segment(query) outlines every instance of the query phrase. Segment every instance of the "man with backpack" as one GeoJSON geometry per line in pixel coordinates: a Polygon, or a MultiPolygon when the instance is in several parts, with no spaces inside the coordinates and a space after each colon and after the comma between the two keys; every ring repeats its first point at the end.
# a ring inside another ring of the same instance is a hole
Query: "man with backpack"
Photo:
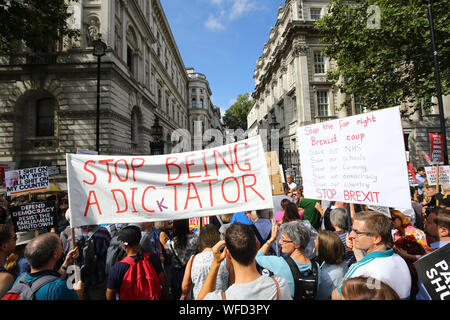
{"type": "MultiPolygon", "coordinates": [[[[78,228],[75,228],[75,244],[79,250],[79,257],[76,262],[81,271],[81,278],[85,286],[84,297],[85,300],[105,300],[106,283],[107,279],[106,270],[106,265],[107,253],[111,240],[111,236],[108,230],[103,227],[95,225],[91,225],[78,228]]],[[[70,233],[67,238],[63,238],[65,249],[65,253],[72,249],[72,237],[70,233]]]]}
{"type": "Polygon", "coordinates": [[[68,281],[62,278],[66,273],[67,267],[72,264],[78,253],[78,249],[71,250],[66,257],[59,272],[54,271],[56,264],[63,254],[63,249],[59,237],[54,233],[45,233],[35,238],[26,246],[24,254],[31,267],[30,272],[24,272],[18,278],[11,289],[1,300],[82,300],[84,288],[81,280],[73,285],[68,285],[68,281]]]}
{"type": "Polygon", "coordinates": [[[118,238],[122,243],[126,251],[126,257],[117,263],[112,267],[108,276],[106,295],[106,300],[116,300],[116,294],[120,300],[162,300],[165,296],[165,278],[160,259],[158,255],[149,253],[143,253],[140,243],[141,237],[141,231],[139,227],[131,225],[120,230],[118,238]]]}

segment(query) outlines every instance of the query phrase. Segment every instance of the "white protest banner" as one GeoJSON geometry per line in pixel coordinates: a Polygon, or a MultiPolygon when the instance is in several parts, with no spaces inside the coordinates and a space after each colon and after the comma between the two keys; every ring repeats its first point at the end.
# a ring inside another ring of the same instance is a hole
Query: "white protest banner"
{"type": "MultiPolygon", "coordinates": [[[[446,184],[450,184],[450,166],[446,165],[447,166],[439,166],[439,184],[441,185],[446,184]]],[[[427,179],[429,185],[436,185],[436,166],[427,166],[429,167],[424,167],[426,173],[427,179]]]]}
{"type": "Polygon", "coordinates": [[[71,212],[71,227],[90,225],[183,219],[270,208],[273,207],[271,187],[261,138],[257,136],[249,139],[215,148],[175,154],[148,156],[66,155],[69,201],[71,212]]]}
{"type": "Polygon", "coordinates": [[[411,205],[408,173],[399,107],[394,107],[372,112],[297,128],[301,170],[305,198],[392,207],[409,208],[411,205]]]}
{"type": "Polygon", "coordinates": [[[46,190],[49,188],[49,184],[48,171],[46,166],[41,167],[22,169],[10,171],[5,172],[5,179],[7,194],[9,196],[14,195],[18,195],[29,192],[46,190]]]}

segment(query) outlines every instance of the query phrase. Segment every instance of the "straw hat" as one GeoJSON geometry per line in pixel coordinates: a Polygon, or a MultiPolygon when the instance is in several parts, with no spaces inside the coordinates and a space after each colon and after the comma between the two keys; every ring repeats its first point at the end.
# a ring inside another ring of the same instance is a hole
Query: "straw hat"
{"type": "Polygon", "coordinates": [[[17,237],[16,246],[26,244],[33,240],[35,236],[35,232],[33,231],[28,231],[24,232],[20,232],[16,233],[17,237]]]}

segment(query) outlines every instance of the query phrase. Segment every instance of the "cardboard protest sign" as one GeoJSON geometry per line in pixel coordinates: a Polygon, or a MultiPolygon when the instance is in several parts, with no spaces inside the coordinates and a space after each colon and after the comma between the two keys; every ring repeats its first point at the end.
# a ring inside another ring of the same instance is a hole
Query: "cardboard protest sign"
{"type": "Polygon", "coordinates": [[[271,188],[261,137],[257,136],[246,140],[215,148],[175,154],[148,156],[124,156],[84,155],[66,154],[69,201],[71,212],[71,227],[87,225],[173,220],[215,215],[268,208],[273,208],[271,188]]]}
{"type": "Polygon", "coordinates": [[[404,142],[399,108],[396,107],[301,127],[297,129],[301,169],[305,198],[392,207],[411,208],[408,174],[406,163],[404,142]]]}
{"type": "Polygon", "coordinates": [[[450,243],[439,249],[414,262],[414,266],[419,276],[432,300],[450,300],[450,268],[449,270],[450,262],[450,243]]]}
{"type": "Polygon", "coordinates": [[[439,133],[429,133],[430,142],[430,146],[431,164],[444,164],[443,149],[443,135],[439,133]]]}
{"type": "Polygon", "coordinates": [[[49,188],[49,184],[48,171],[46,166],[42,166],[44,167],[39,167],[8,171],[5,174],[5,179],[7,194],[9,196],[14,195],[18,195],[29,192],[46,190],[49,188]]]}
{"type": "MultiPolygon", "coordinates": [[[[448,166],[439,166],[439,184],[441,185],[446,184],[450,184],[450,166],[446,165],[448,166]]],[[[437,181],[436,176],[437,170],[436,166],[431,166],[433,167],[424,167],[426,173],[427,179],[429,185],[436,185],[437,181]]]]}
{"type": "Polygon", "coordinates": [[[14,226],[15,232],[27,231],[34,230],[42,228],[49,228],[54,227],[56,223],[56,219],[55,202],[51,201],[46,202],[37,202],[29,203],[22,205],[9,207],[9,211],[11,215],[12,221],[14,226]]]}

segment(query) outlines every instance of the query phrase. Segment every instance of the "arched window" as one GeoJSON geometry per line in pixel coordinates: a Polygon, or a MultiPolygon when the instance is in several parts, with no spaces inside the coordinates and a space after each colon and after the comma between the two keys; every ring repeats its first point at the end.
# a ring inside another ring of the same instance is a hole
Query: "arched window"
{"type": "Polygon", "coordinates": [[[54,122],[54,118],[55,102],[54,98],[43,98],[38,100],[36,104],[36,136],[39,137],[50,136],[54,136],[54,128],[55,130],[54,122]]]}

